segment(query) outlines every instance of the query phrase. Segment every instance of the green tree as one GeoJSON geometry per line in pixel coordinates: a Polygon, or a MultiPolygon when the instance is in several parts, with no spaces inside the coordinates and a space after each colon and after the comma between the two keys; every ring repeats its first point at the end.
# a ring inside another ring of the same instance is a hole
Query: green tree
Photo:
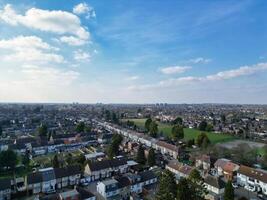
{"type": "Polygon", "coordinates": [[[210,143],[210,141],[207,135],[207,134],[202,132],[200,135],[198,135],[196,142],[199,147],[201,147],[206,148],[210,143]]]}
{"type": "Polygon", "coordinates": [[[179,139],[183,139],[184,137],[184,131],[182,126],[180,125],[177,125],[173,126],[172,130],[171,134],[172,132],[172,138],[174,141],[178,141],[179,139]]]}
{"type": "Polygon", "coordinates": [[[52,166],[55,168],[60,168],[60,163],[58,157],[58,155],[55,155],[52,161],[52,166]]]}
{"type": "Polygon", "coordinates": [[[150,118],[148,118],[145,122],[145,129],[148,133],[150,130],[150,124],[152,123],[152,119],[150,118]]]}
{"type": "Polygon", "coordinates": [[[153,148],[152,147],[149,151],[147,161],[148,161],[148,165],[151,167],[155,165],[156,164],[156,160],[155,153],[153,148]]]}
{"type": "Polygon", "coordinates": [[[48,132],[48,128],[46,124],[41,124],[38,128],[38,135],[40,136],[47,137],[48,132]]]}
{"type": "Polygon", "coordinates": [[[25,155],[23,155],[22,159],[22,163],[25,167],[29,167],[30,161],[30,155],[28,151],[26,151],[25,155]]]}
{"type": "Polygon", "coordinates": [[[161,175],[160,178],[159,183],[159,187],[156,196],[156,200],[173,200],[176,198],[177,194],[177,187],[174,174],[168,170],[164,170],[161,175]]]}
{"type": "Polygon", "coordinates": [[[138,152],[137,151],[136,161],[140,164],[144,165],[146,162],[146,160],[143,146],[141,145],[139,145],[138,152]]]}
{"type": "Polygon", "coordinates": [[[224,196],[224,200],[234,200],[234,189],[232,185],[232,182],[230,181],[228,181],[225,187],[224,196]]]}
{"type": "Polygon", "coordinates": [[[15,168],[18,162],[18,158],[16,153],[12,150],[8,149],[9,150],[3,151],[0,153],[0,167],[3,168],[8,169],[12,171],[14,171],[15,168]]]}
{"type": "Polygon", "coordinates": [[[177,125],[182,125],[183,121],[184,120],[180,117],[175,117],[177,118],[173,120],[172,123],[172,124],[177,125]]]}
{"type": "Polygon", "coordinates": [[[149,132],[150,136],[156,138],[157,137],[158,129],[158,124],[154,121],[152,121],[149,128],[149,132]]]}
{"type": "Polygon", "coordinates": [[[198,170],[194,169],[193,169],[190,174],[188,180],[189,182],[192,195],[190,199],[195,200],[202,200],[206,199],[204,198],[207,193],[207,191],[204,185],[204,183],[203,179],[200,174],[198,170]]]}
{"type": "Polygon", "coordinates": [[[184,178],[180,179],[180,180],[177,186],[177,200],[189,200],[192,195],[190,185],[188,180],[184,178]]]}
{"type": "Polygon", "coordinates": [[[202,121],[199,125],[198,127],[200,131],[206,131],[207,125],[208,125],[206,121],[202,121]]]}
{"type": "Polygon", "coordinates": [[[79,133],[84,132],[85,128],[85,123],[83,122],[79,122],[76,127],[76,131],[79,133]]]}
{"type": "Polygon", "coordinates": [[[110,144],[107,149],[107,154],[110,159],[111,159],[115,156],[118,155],[119,151],[119,147],[123,139],[123,137],[122,136],[118,134],[114,134],[112,138],[112,142],[110,144]]]}
{"type": "Polygon", "coordinates": [[[66,157],[66,161],[68,165],[72,165],[73,161],[73,157],[71,153],[68,153],[66,157]]]}

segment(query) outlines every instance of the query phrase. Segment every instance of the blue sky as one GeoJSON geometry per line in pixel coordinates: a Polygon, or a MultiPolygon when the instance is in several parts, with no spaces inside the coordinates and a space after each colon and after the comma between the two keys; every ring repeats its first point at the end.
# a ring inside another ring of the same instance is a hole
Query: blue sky
{"type": "Polygon", "coordinates": [[[24,0],[20,1],[8,1],[0,0],[0,55],[1,59],[0,70],[0,102],[74,102],[93,103],[97,102],[112,103],[154,103],[158,102],[177,103],[267,103],[267,2],[263,0],[248,0],[180,1],[168,0],[164,1],[152,0],[146,1],[140,0],[130,1],[120,0],[52,1],[45,0],[39,1],[24,0]]]}

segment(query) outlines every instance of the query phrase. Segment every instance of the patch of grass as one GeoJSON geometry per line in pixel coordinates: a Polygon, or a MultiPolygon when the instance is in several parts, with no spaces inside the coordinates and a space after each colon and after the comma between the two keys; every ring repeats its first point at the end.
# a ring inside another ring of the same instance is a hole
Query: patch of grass
{"type": "MultiPolygon", "coordinates": [[[[222,134],[211,132],[205,132],[213,144],[223,142],[227,142],[232,140],[235,139],[233,136],[226,134],[222,134]]],[[[196,139],[198,135],[205,131],[200,131],[196,129],[184,128],[184,139],[187,140],[192,139],[196,139]]],[[[162,131],[164,135],[172,136],[171,135],[172,126],[173,125],[160,123],[158,121],[158,128],[160,133],[162,131]]],[[[141,128],[144,128],[144,126],[146,119],[125,119],[128,120],[133,121],[136,125],[137,126],[141,128]]]]}

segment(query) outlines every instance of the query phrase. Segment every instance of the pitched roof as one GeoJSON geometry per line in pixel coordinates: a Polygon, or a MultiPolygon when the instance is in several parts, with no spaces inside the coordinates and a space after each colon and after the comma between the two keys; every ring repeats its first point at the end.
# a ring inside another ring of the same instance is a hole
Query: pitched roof
{"type": "Polygon", "coordinates": [[[96,196],[88,190],[80,187],[78,187],[77,190],[79,192],[81,199],[82,200],[90,198],[96,196]]]}
{"type": "Polygon", "coordinates": [[[205,183],[212,186],[217,188],[220,189],[224,188],[225,187],[225,183],[224,182],[221,178],[212,176],[210,175],[208,175],[204,180],[205,183]]]}
{"type": "Polygon", "coordinates": [[[60,178],[69,176],[76,175],[81,173],[81,170],[79,166],[77,165],[72,165],[74,166],[69,166],[65,168],[56,168],[54,169],[56,178],[60,178]]]}
{"type": "Polygon", "coordinates": [[[139,174],[141,177],[142,181],[145,181],[150,180],[156,178],[156,176],[154,172],[150,170],[142,172],[139,173],[139,174]]]}
{"type": "Polygon", "coordinates": [[[211,161],[210,156],[203,154],[204,155],[200,155],[200,156],[196,158],[196,160],[200,160],[207,163],[211,163],[211,161]]]}
{"type": "Polygon", "coordinates": [[[125,176],[122,176],[115,178],[118,182],[118,186],[119,188],[123,188],[129,186],[131,184],[129,178],[125,176]]]}
{"type": "Polygon", "coordinates": [[[127,165],[127,161],[125,159],[121,158],[117,158],[117,159],[108,160],[104,160],[100,161],[92,162],[88,164],[91,171],[98,171],[104,169],[116,167],[123,165],[127,165]]]}
{"type": "Polygon", "coordinates": [[[168,163],[167,166],[186,175],[189,175],[193,169],[194,168],[190,166],[179,162],[177,161],[172,161],[168,163]]]}
{"type": "Polygon", "coordinates": [[[261,182],[267,183],[267,171],[258,169],[251,168],[243,165],[241,165],[238,171],[238,173],[242,174],[255,179],[258,180],[263,181],[261,182]]]}
{"type": "Polygon", "coordinates": [[[230,163],[230,160],[223,158],[222,159],[218,159],[214,164],[214,166],[223,168],[229,161],[230,163]]]}
{"type": "Polygon", "coordinates": [[[177,152],[179,149],[177,146],[173,145],[163,141],[160,141],[156,142],[156,145],[163,147],[169,150],[177,152]]]}

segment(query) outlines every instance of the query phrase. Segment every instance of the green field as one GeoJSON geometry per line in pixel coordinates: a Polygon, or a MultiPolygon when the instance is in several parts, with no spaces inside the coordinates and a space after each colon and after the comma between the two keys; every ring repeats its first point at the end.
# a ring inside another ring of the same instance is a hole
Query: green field
{"type": "MultiPolygon", "coordinates": [[[[213,144],[217,143],[230,141],[236,138],[233,137],[233,136],[225,134],[219,134],[212,132],[206,132],[206,133],[210,140],[213,144]]],[[[204,131],[200,131],[196,129],[184,128],[184,136],[185,140],[194,139],[196,139],[199,134],[204,131]]],[[[167,124],[163,124],[158,122],[159,126],[158,125],[159,132],[164,132],[162,133],[169,136],[171,135],[172,125],[167,124]]],[[[138,127],[143,128],[144,128],[144,126],[146,119],[128,119],[126,120],[133,121],[138,127]]]]}

